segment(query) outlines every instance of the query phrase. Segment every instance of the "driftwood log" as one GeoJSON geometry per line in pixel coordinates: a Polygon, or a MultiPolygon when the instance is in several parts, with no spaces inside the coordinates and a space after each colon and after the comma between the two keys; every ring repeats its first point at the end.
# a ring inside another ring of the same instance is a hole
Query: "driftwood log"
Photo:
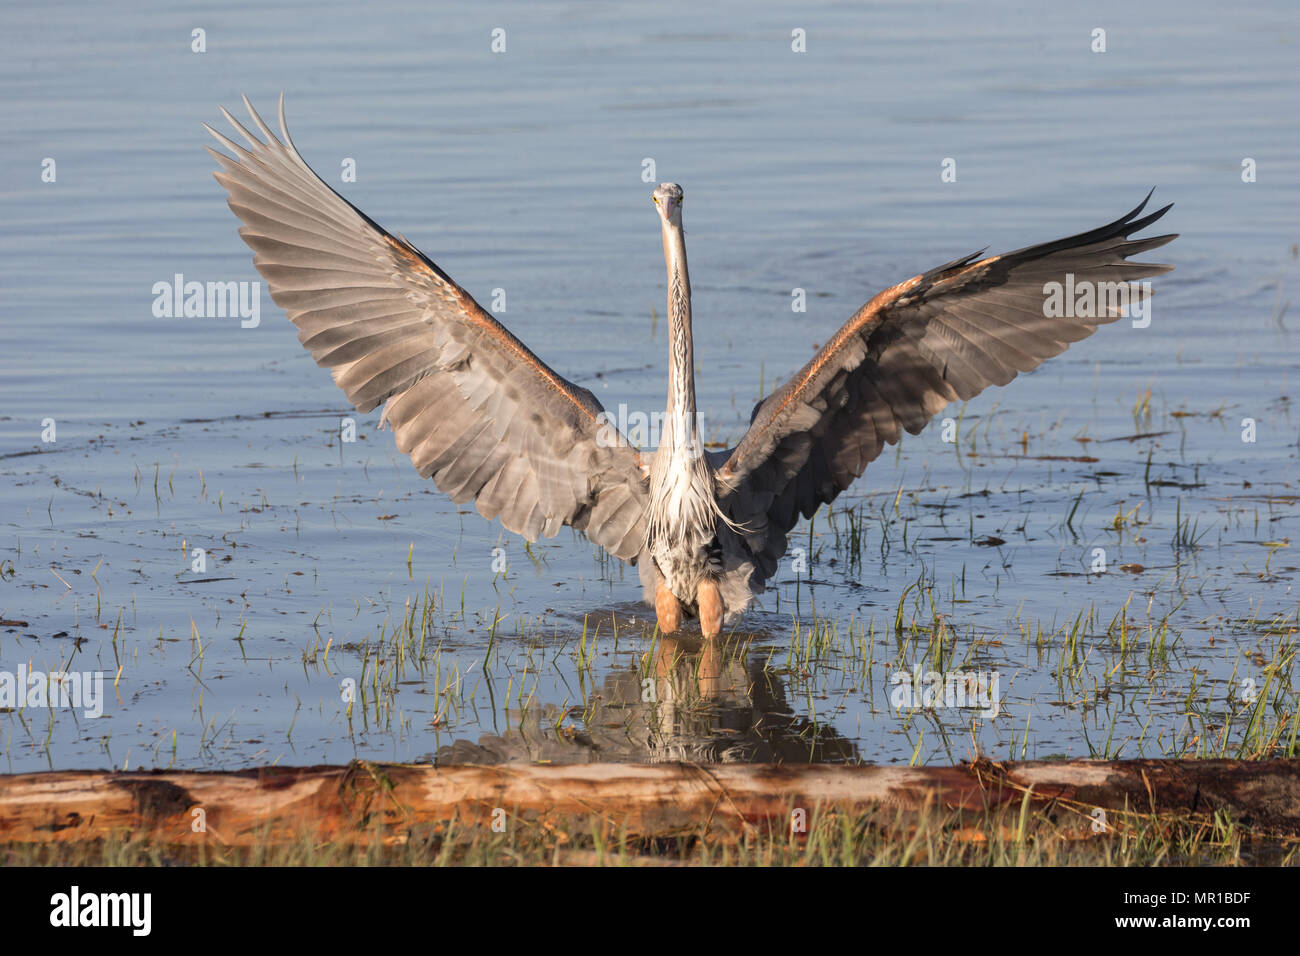
{"type": "Polygon", "coordinates": [[[1224,810],[1239,824],[1270,834],[1300,834],[1300,760],[1139,760],[996,763],[985,761],[956,767],[622,764],[460,766],[446,767],[359,763],[344,767],[267,768],[235,772],[51,772],[0,776],[0,843],[131,837],[181,844],[212,840],[224,845],[245,845],[305,838],[333,840],[399,839],[422,828],[473,833],[477,827],[589,825],[602,820],[616,833],[650,836],[715,829],[788,828],[794,811],[802,809],[810,823],[819,811],[862,813],[874,808],[984,812],[1024,806],[1074,816],[1086,833],[1093,808],[1104,808],[1112,825],[1132,814],[1204,819],[1224,810]]]}

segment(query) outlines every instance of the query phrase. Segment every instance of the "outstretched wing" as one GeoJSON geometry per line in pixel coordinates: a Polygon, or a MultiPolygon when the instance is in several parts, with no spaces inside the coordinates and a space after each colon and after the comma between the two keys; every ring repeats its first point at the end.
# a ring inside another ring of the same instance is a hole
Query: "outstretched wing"
{"type": "Polygon", "coordinates": [[[773,575],[792,526],[848,487],[887,444],[897,443],[903,430],[916,435],[949,401],[970,399],[990,385],[1003,385],[1123,314],[1114,294],[1127,295],[1135,303],[1146,297],[1143,288],[1128,282],[1170,271],[1174,266],[1126,261],[1129,256],[1166,244],[1175,234],[1131,241],[1127,237],[1159,219],[1170,206],[1138,219],[1151,194],[1134,211],[1110,224],[1075,236],[976,261],[979,252],[914,277],[875,296],[796,375],[755,408],[749,431],[720,466],[724,512],[738,524],[764,578],[773,575]],[[1102,294],[1100,308],[1089,317],[1061,318],[1049,305],[1049,283],[1061,283],[1062,293],[1091,287],[1102,294]]]}
{"type": "Polygon", "coordinates": [[[247,148],[206,127],[236,158],[208,149],[223,167],[214,175],[229,193],[228,204],[243,223],[240,234],[255,252],[254,263],[267,282],[271,296],[299,329],[299,339],[319,365],[327,368],[357,410],[366,413],[387,400],[383,418],[392,425],[399,449],[458,504],[475,499],[478,512],[533,541],[571,524],[618,558],[633,560],[642,547],[647,491],[638,453],[600,416],[603,410],[594,396],[551,370],[412,244],[392,235],[333,191],[307,165],[290,141],[280,100],[281,141],[243,98],[263,143],[223,109],[222,113],[247,142],[247,148]]]}

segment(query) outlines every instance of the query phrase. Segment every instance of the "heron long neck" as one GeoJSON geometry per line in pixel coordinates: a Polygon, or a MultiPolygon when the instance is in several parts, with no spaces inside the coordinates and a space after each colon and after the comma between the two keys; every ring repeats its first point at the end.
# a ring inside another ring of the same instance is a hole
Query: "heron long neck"
{"type": "Polygon", "coordinates": [[[697,428],[693,362],[690,291],[683,232],[680,226],[664,221],[663,240],[668,276],[668,296],[670,365],[667,415],[659,447],[651,467],[651,490],[646,536],[656,563],[679,598],[694,602],[696,578],[702,566],[702,557],[719,521],[728,522],[717,503],[715,478],[704,452],[697,428]]]}
{"type": "Polygon", "coordinates": [[[667,416],[662,443],[673,447],[699,450],[699,438],[696,421],[696,401],[693,371],[693,352],[691,314],[691,296],[683,229],[666,221],[663,225],[663,243],[668,276],[668,325],[670,360],[667,416]]]}

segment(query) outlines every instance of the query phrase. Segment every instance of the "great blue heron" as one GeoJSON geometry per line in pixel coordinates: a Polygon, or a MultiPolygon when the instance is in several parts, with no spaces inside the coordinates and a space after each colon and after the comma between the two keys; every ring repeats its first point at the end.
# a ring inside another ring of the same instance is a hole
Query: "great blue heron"
{"type": "Polygon", "coordinates": [[[361,413],[387,402],[380,421],[392,425],[398,448],[458,504],[474,500],[480,513],[532,541],[571,526],[619,559],[635,563],[662,632],[675,632],[686,617],[697,617],[707,638],[743,612],[774,574],[795,523],[844,491],[903,430],[916,435],[949,401],[970,399],[989,385],[1003,385],[1123,314],[1150,290],[1127,283],[1171,270],[1171,265],[1127,262],[1129,256],[1164,245],[1176,235],[1128,240],[1171,207],[1137,218],[1151,196],[1126,216],[1098,229],[998,256],[966,255],[886,289],[857,311],[802,369],[755,408],[748,431],[734,448],[717,453],[704,449],[696,420],[690,292],[678,185],[665,183],[655,190],[668,275],[669,403],[657,452],[646,458],[612,427],[595,395],[554,372],[411,243],[388,232],[326,185],[303,160],[289,139],[281,97],[277,138],[244,97],[260,140],[222,109],[248,148],[207,127],[234,158],[209,149],[223,169],[216,173],[272,297],[299,329],[299,339],[361,413]],[[1071,294],[1062,316],[1046,304],[1062,288],[1071,294]]]}

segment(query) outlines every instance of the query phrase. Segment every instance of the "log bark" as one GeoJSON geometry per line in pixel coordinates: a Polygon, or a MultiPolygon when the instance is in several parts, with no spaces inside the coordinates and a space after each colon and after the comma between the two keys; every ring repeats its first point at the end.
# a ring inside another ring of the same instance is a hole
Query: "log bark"
{"type": "Polygon", "coordinates": [[[929,808],[977,812],[1020,807],[1026,799],[1034,808],[1070,814],[1087,824],[1091,808],[1104,807],[1113,823],[1128,813],[1202,819],[1222,810],[1243,826],[1268,834],[1300,834],[1300,761],[1139,760],[996,763],[985,761],[955,767],[627,764],[458,766],[446,767],[359,763],[344,767],[266,768],[235,772],[53,772],[0,776],[0,843],[132,837],[178,845],[212,840],[225,845],[247,845],[305,838],[335,841],[397,838],[426,827],[443,832],[450,824],[460,835],[504,822],[557,827],[603,820],[616,833],[657,836],[708,829],[789,828],[792,811],[863,813],[875,808],[909,811],[929,808]]]}

